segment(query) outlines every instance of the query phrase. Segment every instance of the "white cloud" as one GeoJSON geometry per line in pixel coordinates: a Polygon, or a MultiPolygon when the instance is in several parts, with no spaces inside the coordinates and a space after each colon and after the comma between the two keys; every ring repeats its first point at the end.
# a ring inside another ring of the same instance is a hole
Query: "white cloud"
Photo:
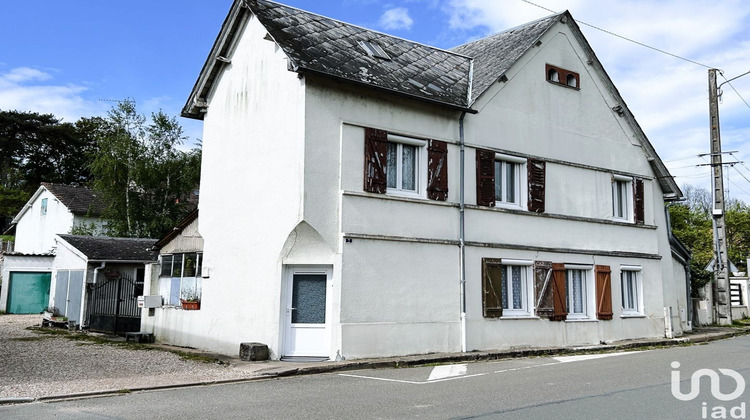
{"type": "MultiPolygon", "coordinates": [[[[678,182],[704,185],[708,181],[706,168],[694,166],[704,162],[696,157],[700,153],[707,153],[709,146],[708,113],[708,81],[707,68],[648,48],[603,32],[583,23],[587,23],[650,46],[707,65],[723,69],[725,77],[730,78],[750,70],[750,33],[746,29],[750,24],[750,2],[735,0],[715,0],[708,9],[701,0],[667,0],[656,2],[648,0],[533,0],[539,5],[557,11],[569,10],[633,113],[662,158],[675,161],[668,164],[678,182]]],[[[463,42],[511,28],[553,14],[521,0],[496,1],[490,0],[449,0],[443,8],[449,27],[455,33],[465,34],[463,42]]],[[[750,136],[750,109],[729,86],[725,85],[723,99],[720,106],[722,133],[725,150],[740,150],[737,159],[750,161],[750,151],[744,152],[750,136]]],[[[750,74],[732,83],[746,101],[750,102],[750,74]]],[[[731,169],[729,173],[741,187],[750,193],[750,184],[731,169]]],[[[742,199],[750,203],[750,195],[742,199]]]]}
{"type": "Polygon", "coordinates": [[[81,95],[88,90],[85,86],[73,84],[46,84],[41,82],[54,80],[53,74],[29,67],[17,67],[0,74],[0,109],[46,113],[50,113],[68,122],[73,122],[82,117],[102,113],[103,107],[86,99],[81,95]]]}
{"type": "Polygon", "coordinates": [[[412,18],[410,17],[408,9],[401,7],[396,7],[398,8],[389,9],[385,11],[379,20],[379,26],[387,30],[407,30],[411,28],[414,22],[412,18]]]}

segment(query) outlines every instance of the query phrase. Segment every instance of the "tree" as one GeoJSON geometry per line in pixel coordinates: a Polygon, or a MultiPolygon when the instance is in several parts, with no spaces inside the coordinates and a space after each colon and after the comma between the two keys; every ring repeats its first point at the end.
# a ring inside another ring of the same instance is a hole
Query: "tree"
{"type": "Polygon", "coordinates": [[[48,182],[72,184],[83,184],[90,180],[88,158],[93,142],[86,132],[86,127],[64,122],[50,114],[41,114],[32,112],[0,111],[0,228],[2,228],[5,220],[15,215],[42,182],[48,182]]]}
{"type": "MultiPolygon", "coordinates": [[[[701,288],[713,278],[713,273],[703,270],[714,257],[712,212],[711,195],[709,191],[698,187],[688,185],[683,187],[686,200],[682,203],[670,206],[669,209],[672,231],[692,252],[692,259],[690,267],[693,289],[693,295],[697,297],[697,290],[701,288]]],[[[727,244],[729,260],[736,264],[740,270],[747,270],[746,259],[750,254],[750,207],[740,200],[730,200],[726,206],[725,217],[727,233],[727,244]]]]}
{"type": "Polygon", "coordinates": [[[92,118],[81,123],[93,127],[90,131],[96,140],[97,147],[92,156],[91,170],[94,177],[94,189],[103,201],[109,204],[103,215],[107,222],[110,235],[132,237],[160,237],[170,229],[195,208],[195,203],[188,199],[199,184],[200,166],[200,148],[186,152],[177,148],[185,139],[182,129],[175,119],[160,112],[152,114],[150,120],[137,113],[135,102],[123,101],[116,106],[103,118],[92,118]]]}

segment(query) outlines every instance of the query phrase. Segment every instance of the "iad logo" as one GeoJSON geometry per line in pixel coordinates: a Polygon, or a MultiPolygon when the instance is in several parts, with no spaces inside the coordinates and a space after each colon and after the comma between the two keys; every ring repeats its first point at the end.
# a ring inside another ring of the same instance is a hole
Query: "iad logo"
{"type": "MultiPolygon", "coordinates": [[[[744,392],[746,383],[743,377],[737,372],[731,369],[717,369],[720,373],[731,378],[736,385],[735,390],[725,395],[720,389],[721,379],[719,375],[716,371],[709,369],[699,369],[692,374],[690,382],[690,389],[688,393],[682,393],[680,387],[681,375],[679,369],[680,363],[675,361],[670,365],[673,369],[671,373],[671,391],[673,396],[679,400],[684,401],[692,401],[700,394],[700,379],[705,376],[709,378],[711,393],[715,399],[722,401],[731,401],[740,397],[744,392]]],[[[738,406],[729,408],[722,406],[716,406],[711,409],[711,418],[718,419],[726,419],[728,413],[732,418],[739,419],[745,419],[745,401],[738,406]]],[[[703,402],[701,413],[704,419],[708,418],[708,407],[706,402],[703,402]]]]}

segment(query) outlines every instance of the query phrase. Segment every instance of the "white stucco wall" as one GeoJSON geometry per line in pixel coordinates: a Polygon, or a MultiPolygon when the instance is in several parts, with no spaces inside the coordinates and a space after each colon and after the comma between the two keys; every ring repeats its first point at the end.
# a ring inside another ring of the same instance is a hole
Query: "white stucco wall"
{"type": "Polygon", "coordinates": [[[68,233],[73,225],[74,216],[54,195],[43,187],[40,195],[32,202],[30,207],[18,221],[16,228],[15,245],[15,252],[32,254],[47,253],[53,251],[55,244],[53,235],[68,233]],[[47,199],[47,213],[42,215],[42,203],[43,199],[47,199]]]}
{"type": "Polygon", "coordinates": [[[201,180],[200,231],[204,240],[204,266],[210,274],[203,279],[201,309],[197,311],[168,310],[164,312],[155,332],[158,340],[178,345],[195,347],[227,354],[238,354],[240,342],[254,341],[268,344],[274,356],[278,357],[281,264],[280,253],[289,235],[302,218],[302,183],[304,143],[304,81],[288,70],[285,56],[272,41],[263,40],[267,32],[251,17],[229,57],[231,64],[227,64],[215,84],[204,121],[203,156],[201,180]]]}
{"type": "MultiPolygon", "coordinates": [[[[350,358],[461,350],[459,247],[459,112],[287,71],[286,58],[274,43],[264,39],[265,31],[252,17],[215,84],[205,117],[200,227],[205,255],[201,311],[158,310],[150,322],[159,341],[236,355],[241,342],[256,341],[268,344],[274,359],[282,354],[284,343],[285,274],[290,266],[312,265],[332,269],[327,291],[331,357],[350,358]],[[364,126],[407,136],[448,142],[449,193],[447,202],[433,202],[421,197],[409,199],[363,192],[364,126]]],[[[480,113],[466,116],[466,251],[467,349],[582,344],[664,334],[663,306],[679,305],[679,291],[667,290],[675,277],[667,239],[661,190],[631,127],[610,108],[619,105],[565,25],[559,25],[507,73],[508,81],[495,84],[474,106],[480,113]],[[541,319],[487,319],[482,316],[481,259],[489,257],[611,266],[614,319],[609,321],[555,322],[541,319]],[[541,215],[476,206],[474,154],[477,147],[547,161],[546,212],[541,215]],[[612,220],[611,174],[643,178],[646,201],[644,226],[612,220]],[[622,317],[619,269],[624,265],[641,267],[644,312],[640,317],[622,317]],[[543,75],[546,62],[580,73],[580,91],[548,83],[543,75]]]]}

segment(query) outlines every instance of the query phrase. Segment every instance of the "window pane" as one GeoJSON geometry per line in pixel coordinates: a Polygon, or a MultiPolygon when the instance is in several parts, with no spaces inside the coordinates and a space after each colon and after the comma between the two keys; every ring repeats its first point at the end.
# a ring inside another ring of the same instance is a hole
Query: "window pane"
{"type": "Polygon", "coordinates": [[[393,143],[387,143],[387,164],[386,168],[387,176],[387,188],[396,188],[397,184],[397,144],[393,143]]]}
{"type": "Polygon", "coordinates": [[[162,258],[161,267],[161,271],[160,276],[171,276],[171,272],[173,257],[172,255],[163,255],[162,258]]]}
{"type": "Polygon", "coordinates": [[[502,202],[503,198],[502,188],[503,182],[502,161],[495,161],[495,199],[502,202]]]}
{"type": "Polygon", "coordinates": [[[508,288],[509,290],[508,283],[508,277],[506,267],[502,267],[501,273],[502,281],[501,280],[502,288],[501,292],[502,298],[502,309],[508,309],[508,288]]]}
{"type": "Polygon", "coordinates": [[[631,310],[633,311],[637,310],[638,295],[637,278],[637,273],[632,271],[625,271],[622,273],[623,277],[623,308],[627,310],[631,310]]]}
{"type": "Polygon", "coordinates": [[[402,189],[407,190],[416,190],[416,147],[408,145],[401,145],[402,149],[402,189]]]}
{"type": "Polygon", "coordinates": [[[585,287],[583,273],[581,270],[568,270],[568,285],[570,290],[569,294],[570,298],[570,304],[569,313],[580,314],[585,313],[585,304],[584,300],[585,292],[585,287]]]}
{"type": "Polygon", "coordinates": [[[292,295],[292,323],[325,324],[326,289],[327,276],[324,274],[294,274],[293,278],[292,295]]]}
{"type": "Polygon", "coordinates": [[[201,277],[202,275],[202,262],[203,264],[202,257],[203,259],[202,253],[198,253],[197,256],[196,273],[196,277],[201,277]]]}
{"type": "Polygon", "coordinates": [[[517,164],[508,162],[505,162],[506,172],[506,186],[505,184],[506,192],[506,202],[511,203],[516,203],[516,172],[517,164]]]}
{"type": "Polygon", "coordinates": [[[182,275],[182,264],[183,254],[174,254],[174,260],[172,268],[172,277],[181,277],[182,275]]]}
{"type": "Polygon", "coordinates": [[[196,273],[197,258],[197,254],[193,253],[185,254],[184,265],[183,277],[195,277],[196,273]]]}
{"type": "Polygon", "coordinates": [[[512,274],[512,291],[513,309],[523,309],[523,301],[522,297],[523,293],[522,268],[522,267],[516,266],[510,267],[512,274]]]}

